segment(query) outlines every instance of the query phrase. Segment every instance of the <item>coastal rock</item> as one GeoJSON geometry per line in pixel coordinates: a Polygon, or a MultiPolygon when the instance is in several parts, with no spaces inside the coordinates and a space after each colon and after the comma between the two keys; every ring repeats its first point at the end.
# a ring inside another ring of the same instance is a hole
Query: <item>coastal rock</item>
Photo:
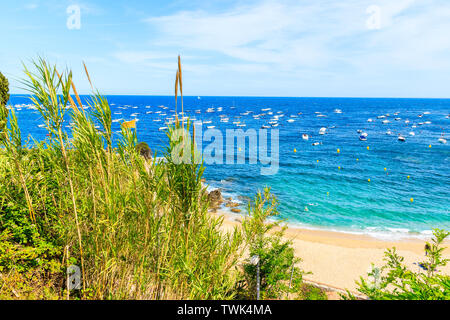
{"type": "Polygon", "coordinates": [[[210,204],[210,208],[215,210],[218,209],[223,202],[223,200],[221,192],[219,189],[211,191],[208,195],[208,200],[210,204]]]}
{"type": "Polygon", "coordinates": [[[231,211],[231,212],[236,213],[240,213],[241,211],[241,210],[236,208],[232,208],[231,211]]]}
{"type": "Polygon", "coordinates": [[[233,208],[238,207],[239,205],[238,203],[232,202],[231,201],[227,203],[226,206],[226,207],[233,208]]]}
{"type": "Polygon", "coordinates": [[[151,150],[147,143],[143,142],[141,142],[136,145],[136,149],[140,156],[144,157],[145,160],[149,160],[153,158],[152,157],[153,155],[151,150]]]}

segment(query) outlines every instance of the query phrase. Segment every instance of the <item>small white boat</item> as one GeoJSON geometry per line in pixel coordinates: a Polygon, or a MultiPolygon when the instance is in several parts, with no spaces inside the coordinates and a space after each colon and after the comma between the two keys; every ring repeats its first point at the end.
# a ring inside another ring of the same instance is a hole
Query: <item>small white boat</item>
{"type": "Polygon", "coordinates": [[[382,122],[383,124],[387,124],[391,122],[388,120],[383,120],[382,122]]]}
{"type": "Polygon", "coordinates": [[[311,144],[313,145],[311,146],[316,146],[321,144],[319,142],[315,142],[311,144]]]}
{"type": "Polygon", "coordinates": [[[369,122],[373,122],[373,119],[370,118],[366,121],[369,122]]]}
{"type": "Polygon", "coordinates": [[[411,136],[415,136],[415,133],[411,131],[412,132],[409,132],[410,137],[411,136]]]}
{"type": "Polygon", "coordinates": [[[342,110],[340,109],[336,109],[335,108],[334,113],[341,114],[342,112],[342,110]]]}
{"type": "Polygon", "coordinates": [[[160,131],[168,129],[168,127],[160,127],[159,129],[160,131]]]}
{"type": "Polygon", "coordinates": [[[400,135],[399,134],[398,139],[399,141],[404,142],[407,140],[402,136],[400,135]]]}
{"type": "Polygon", "coordinates": [[[363,131],[360,135],[359,140],[362,141],[367,141],[367,138],[368,134],[364,132],[363,131]]]}
{"type": "Polygon", "coordinates": [[[309,136],[306,134],[302,134],[302,139],[305,140],[309,140],[309,136]]]}
{"type": "Polygon", "coordinates": [[[323,127],[319,130],[319,134],[322,135],[324,135],[325,134],[327,129],[324,127],[323,127]]]}
{"type": "Polygon", "coordinates": [[[262,125],[261,128],[264,129],[268,129],[271,127],[267,125],[262,125]]]}
{"type": "Polygon", "coordinates": [[[388,135],[392,135],[392,131],[390,130],[389,130],[385,133],[388,135]]]}
{"type": "Polygon", "coordinates": [[[295,121],[294,119],[288,119],[287,122],[291,123],[295,121]]]}
{"type": "Polygon", "coordinates": [[[447,142],[448,141],[444,138],[439,138],[438,141],[439,142],[443,144],[446,144],[447,142]]]}
{"type": "Polygon", "coordinates": [[[207,129],[214,129],[216,127],[214,126],[207,126],[207,129]]]}

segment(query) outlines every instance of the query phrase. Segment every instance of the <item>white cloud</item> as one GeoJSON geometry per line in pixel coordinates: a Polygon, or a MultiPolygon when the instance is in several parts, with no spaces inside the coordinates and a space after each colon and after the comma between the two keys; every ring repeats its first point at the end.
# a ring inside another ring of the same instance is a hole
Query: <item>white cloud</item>
{"type": "Polygon", "coordinates": [[[159,36],[153,43],[162,47],[173,47],[221,54],[246,63],[264,64],[272,66],[273,70],[288,70],[294,68],[306,68],[325,69],[345,63],[357,69],[376,72],[388,66],[415,69],[449,67],[447,62],[449,44],[450,24],[449,14],[450,4],[433,0],[423,0],[321,1],[310,1],[280,2],[265,1],[249,6],[240,6],[230,10],[218,13],[211,13],[201,10],[183,11],[167,16],[149,18],[146,21],[160,32],[159,36]],[[371,5],[378,5],[381,9],[381,30],[367,30],[366,23],[368,16],[365,10],[371,5]]]}
{"type": "Polygon", "coordinates": [[[36,3],[29,3],[25,5],[24,8],[24,9],[29,10],[33,10],[38,8],[38,4],[36,3]]]}

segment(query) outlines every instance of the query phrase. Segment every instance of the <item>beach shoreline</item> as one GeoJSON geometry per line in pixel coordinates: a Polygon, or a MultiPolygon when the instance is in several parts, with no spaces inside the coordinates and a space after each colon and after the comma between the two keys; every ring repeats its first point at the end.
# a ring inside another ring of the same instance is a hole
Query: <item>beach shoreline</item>
{"type": "MultiPolygon", "coordinates": [[[[305,280],[338,289],[343,291],[347,289],[353,292],[357,292],[357,286],[355,282],[362,276],[366,276],[372,265],[379,266],[383,265],[384,251],[395,246],[398,254],[405,258],[404,263],[413,271],[419,270],[417,263],[425,260],[424,248],[425,240],[410,238],[395,240],[385,240],[362,234],[355,234],[333,231],[304,229],[298,226],[287,224],[285,238],[291,240],[297,257],[302,259],[300,266],[303,270],[313,272],[304,276],[305,280]]],[[[218,210],[213,214],[224,217],[222,227],[223,231],[229,231],[240,224],[243,217],[229,213],[223,210],[218,210]]],[[[440,270],[446,274],[450,274],[450,264],[440,270]]],[[[444,258],[450,258],[450,249],[446,249],[443,253],[444,258]]],[[[448,240],[445,245],[450,246],[448,240]]]]}

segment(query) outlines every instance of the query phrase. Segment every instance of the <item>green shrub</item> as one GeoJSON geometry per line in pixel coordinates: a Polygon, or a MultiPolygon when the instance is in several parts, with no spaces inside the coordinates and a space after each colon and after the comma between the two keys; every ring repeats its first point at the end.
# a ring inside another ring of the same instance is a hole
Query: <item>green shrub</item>
{"type": "Polygon", "coordinates": [[[321,289],[309,284],[302,284],[299,289],[298,296],[297,298],[300,300],[326,300],[328,299],[326,293],[322,290],[321,289]]]}
{"type": "Polygon", "coordinates": [[[7,112],[6,105],[9,99],[9,83],[7,78],[0,72],[0,142],[3,136],[3,132],[5,129],[7,121],[6,119],[7,117],[7,112]]]}
{"type": "MultiPolygon", "coordinates": [[[[177,141],[169,139],[166,160],[161,162],[142,156],[135,130],[123,128],[118,138],[118,147],[113,149],[113,138],[111,128],[111,111],[107,100],[95,91],[89,100],[91,113],[85,112],[80,98],[76,93],[70,70],[59,74],[55,67],[40,59],[32,65],[33,70],[25,70],[28,79],[22,82],[32,95],[32,100],[44,120],[49,136],[43,141],[34,141],[32,149],[28,149],[22,143],[20,128],[13,110],[9,113],[7,130],[0,154],[0,233],[3,240],[0,247],[0,271],[4,276],[15,270],[22,275],[46,271],[49,275],[58,271],[58,279],[65,279],[65,268],[71,264],[81,265],[83,289],[80,297],[86,299],[230,299],[235,297],[234,287],[237,275],[236,267],[243,250],[242,232],[237,229],[230,233],[220,232],[222,220],[209,214],[205,188],[200,184],[204,168],[201,164],[177,164],[170,156],[172,148],[176,147],[177,141]],[[72,139],[62,130],[63,116],[72,121],[72,139]]],[[[69,298],[64,292],[64,281],[60,281],[59,298],[69,298]]]]}
{"type": "MultiPolygon", "coordinates": [[[[416,272],[408,269],[403,263],[404,258],[398,255],[395,248],[386,250],[385,257],[386,264],[379,268],[373,267],[371,272],[368,275],[371,280],[361,277],[358,283],[358,291],[365,295],[370,299],[379,300],[446,300],[450,299],[450,276],[441,274],[439,268],[443,267],[447,264],[448,259],[442,259],[442,253],[445,248],[442,245],[443,241],[448,237],[450,233],[444,230],[434,229],[433,234],[434,236],[431,243],[427,242],[425,246],[425,252],[427,259],[418,265],[425,270],[416,272]]],[[[349,294],[347,298],[355,298],[353,295],[349,294]]]]}
{"type": "MultiPolygon", "coordinates": [[[[302,283],[302,277],[304,273],[297,265],[301,260],[295,257],[291,241],[285,240],[284,235],[286,226],[280,227],[281,221],[268,221],[269,218],[278,215],[276,198],[270,194],[270,190],[266,188],[263,193],[259,192],[256,197],[254,203],[250,203],[248,209],[249,215],[243,222],[243,226],[246,238],[246,242],[249,247],[249,257],[258,256],[260,260],[260,293],[261,299],[283,299],[298,293],[302,283]]],[[[241,284],[240,290],[243,298],[256,299],[257,275],[257,266],[251,263],[248,259],[244,265],[244,280],[241,284]]]]}
{"type": "MultiPolygon", "coordinates": [[[[204,165],[196,159],[199,155],[192,140],[193,129],[178,122],[167,131],[168,139],[164,162],[150,156],[148,145],[137,142],[136,130],[123,127],[115,142],[113,138],[111,112],[107,99],[95,91],[87,101],[82,102],[76,91],[71,71],[57,72],[56,67],[40,58],[32,64],[32,70],[25,69],[26,78],[22,83],[29,91],[31,100],[43,119],[48,135],[44,141],[33,141],[32,148],[22,141],[21,132],[14,110],[4,112],[7,119],[0,150],[0,273],[4,285],[0,297],[107,299],[232,299],[243,296],[254,298],[255,268],[245,263],[243,276],[239,266],[246,250],[261,257],[262,298],[283,298],[299,292],[303,272],[295,265],[299,262],[289,241],[283,240],[284,227],[278,232],[279,223],[266,223],[267,218],[276,215],[276,202],[267,189],[263,196],[259,193],[250,209],[251,215],[241,226],[226,232],[220,230],[224,219],[210,215],[206,189],[201,183],[204,165]],[[67,267],[73,264],[80,265],[82,273],[82,291],[70,295],[65,288],[67,267]],[[71,121],[72,139],[63,129],[63,122],[71,121]],[[236,283],[244,277],[244,285],[241,291],[236,290],[236,283]],[[191,161],[179,163],[177,155],[190,157],[191,161]],[[83,107],[86,103],[90,106],[88,113],[83,107]],[[38,286],[33,289],[33,280],[38,286]]],[[[181,69],[177,76],[181,86],[181,69]]]]}
{"type": "Polygon", "coordinates": [[[7,78],[0,72],[0,104],[1,106],[5,106],[9,100],[9,83],[7,78]]]}

